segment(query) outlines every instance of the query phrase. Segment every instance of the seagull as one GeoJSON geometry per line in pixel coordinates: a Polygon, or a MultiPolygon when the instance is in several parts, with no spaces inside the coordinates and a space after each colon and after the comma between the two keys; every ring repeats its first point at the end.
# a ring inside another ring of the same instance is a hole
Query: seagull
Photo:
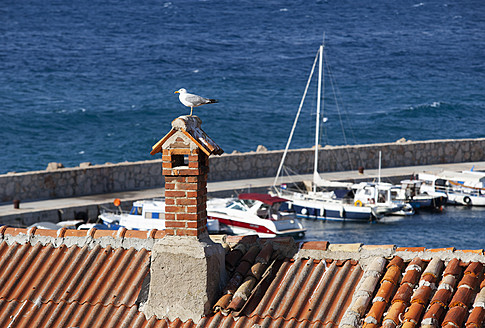
{"type": "Polygon", "coordinates": [[[182,88],[178,90],[173,93],[179,93],[179,99],[182,104],[186,106],[191,108],[191,111],[190,116],[192,116],[193,108],[194,107],[200,106],[205,104],[216,103],[219,101],[215,99],[212,99],[206,98],[193,94],[187,93],[187,89],[182,88]]]}

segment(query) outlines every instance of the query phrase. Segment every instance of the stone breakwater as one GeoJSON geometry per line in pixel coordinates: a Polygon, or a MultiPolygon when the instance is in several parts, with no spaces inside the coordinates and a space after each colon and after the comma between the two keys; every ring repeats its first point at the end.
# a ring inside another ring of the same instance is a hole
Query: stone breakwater
{"type": "MultiPolygon", "coordinates": [[[[0,202],[10,202],[17,198],[21,201],[70,197],[163,187],[164,182],[161,173],[161,159],[146,161],[118,163],[117,164],[91,165],[84,163],[79,167],[64,168],[59,165],[49,165],[48,170],[19,173],[11,173],[0,175],[0,202]]],[[[379,164],[379,152],[382,153],[382,168],[422,165],[485,161],[485,138],[480,139],[466,139],[415,141],[400,140],[394,143],[390,143],[344,146],[327,146],[319,149],[319,172],[330,172],[356,170],[360,167],[367,169],[377,169],[379,164]]],[[[275,176],[283,154],[283,150],[226,154],[210,158],[210,166],[209,181],[224,181],[275,176]]],[[[313,169],[314,148],[289,150],[285,165],[290,171],[305,174],[311,173],[313,169]]]]}

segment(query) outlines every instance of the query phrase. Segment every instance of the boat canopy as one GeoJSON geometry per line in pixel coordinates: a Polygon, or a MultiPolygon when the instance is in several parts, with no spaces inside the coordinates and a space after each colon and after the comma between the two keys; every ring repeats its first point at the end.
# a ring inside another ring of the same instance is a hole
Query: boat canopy
{"type": "Polygon", "coordinates": [[[288,201],[288,199],[280,198],[282,197],[272,196],[268,194],[250,193],[244,193],[238,195],[238,198],[242,200],[255,200],[260,201],[266,204],[271,205],[275,203],[288,201]]]}

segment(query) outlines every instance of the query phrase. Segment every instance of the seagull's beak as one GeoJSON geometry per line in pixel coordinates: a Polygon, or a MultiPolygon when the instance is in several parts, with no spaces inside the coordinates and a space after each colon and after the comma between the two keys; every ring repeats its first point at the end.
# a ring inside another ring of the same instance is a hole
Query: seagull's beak
{"type": "Polygon", "coordinates": [[[178,89],[177,91],[173,92],[175,93],[179,93],[178,89]]]}

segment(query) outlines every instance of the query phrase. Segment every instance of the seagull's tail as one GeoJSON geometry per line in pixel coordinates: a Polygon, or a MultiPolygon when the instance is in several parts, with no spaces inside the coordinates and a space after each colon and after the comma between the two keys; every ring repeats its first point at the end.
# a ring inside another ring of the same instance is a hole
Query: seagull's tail
{"type": "Polygon", "coordinates": [[[207,103],[217,103],[220,102],[216,99],[208,99],[209,102],[207,103]]]}

